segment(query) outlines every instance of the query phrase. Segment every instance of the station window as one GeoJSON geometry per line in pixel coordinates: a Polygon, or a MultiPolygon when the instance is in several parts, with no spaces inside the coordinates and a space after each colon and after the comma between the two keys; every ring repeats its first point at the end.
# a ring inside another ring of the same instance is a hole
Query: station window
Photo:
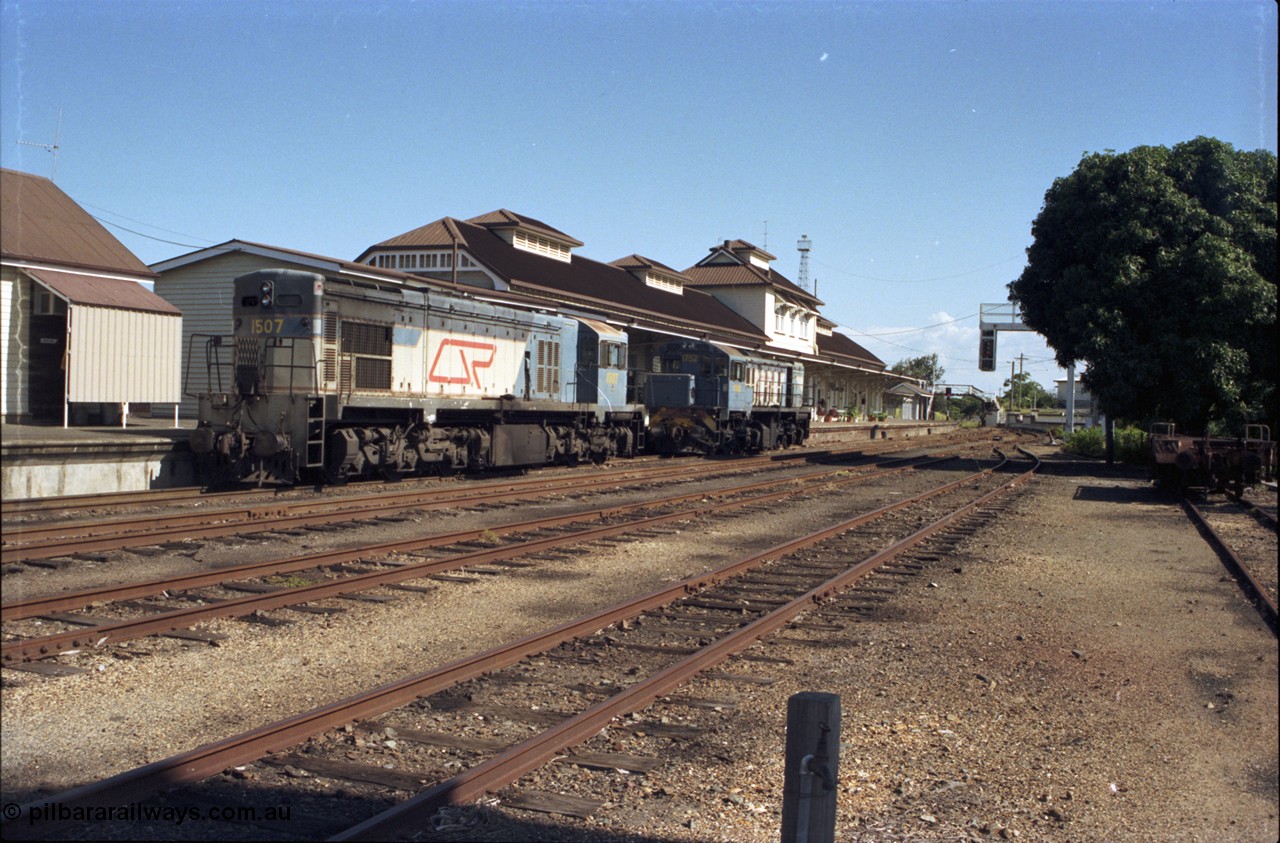
{"type": "Polygon", "coordinates": [[[37,289],[34,296],[33,309],[32,311],[34,315],[57,315],[63,312],[60,299],[50,291],[41,289],[37,289]]]}

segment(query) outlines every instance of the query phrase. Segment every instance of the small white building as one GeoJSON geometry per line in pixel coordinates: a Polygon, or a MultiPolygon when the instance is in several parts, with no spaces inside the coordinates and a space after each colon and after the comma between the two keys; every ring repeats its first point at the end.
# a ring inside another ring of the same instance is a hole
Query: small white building
{"type": "Polygon", "coordinates": [[[140,260],[49,179],[0,168],[0,326],[4,339],[0,352],[0,412],[6,421],[78,423],[127,423],[131,403],[175,402],[180,391],[181,311],[142,285],[156,277],[140,260]]]}

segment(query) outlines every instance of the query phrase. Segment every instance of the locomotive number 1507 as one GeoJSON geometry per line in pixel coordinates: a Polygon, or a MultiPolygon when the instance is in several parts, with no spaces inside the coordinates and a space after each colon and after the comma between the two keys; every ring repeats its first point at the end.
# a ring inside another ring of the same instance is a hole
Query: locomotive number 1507
{"type": "Polygon", "coordinates": [[[279,334],[283,332],[284,324],[284,318],[254,318],[251,322],[251,333],[256,334],[279,334]]]}

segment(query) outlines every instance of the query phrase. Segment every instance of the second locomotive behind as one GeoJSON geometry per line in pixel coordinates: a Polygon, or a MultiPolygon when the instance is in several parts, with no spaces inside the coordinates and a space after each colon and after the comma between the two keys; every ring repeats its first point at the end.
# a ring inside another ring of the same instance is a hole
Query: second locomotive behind
{"type": "Polygon", "coordinates": [[[209,391],[200,396],[199,425],[190,439],[192,451],[208,460],[213,480],[290,484],[311,474],[337,484],[361,476],[396,477],[433,471],[568,463],[633,455],[643,443],[644,408],[626,403],[626,334],[603,323],[508,307],[441,290],[327,278],[315,273],[270,268],[234,279],[233,346],[225,349],[218,338],[208,338],[209,391]]]}
{"type": "Polygon", "coordinates": [[[769,360],[706,341],[674,340],[658,346],[654,356],[654,371],[644,375],[644,401],[651,415],[648,436],[649,449],[665,454],[686,453],[716,454],[751,453],[802,444],[808,435],[810,410],[802,406],[803,368],[800,363],[769,360]]]}

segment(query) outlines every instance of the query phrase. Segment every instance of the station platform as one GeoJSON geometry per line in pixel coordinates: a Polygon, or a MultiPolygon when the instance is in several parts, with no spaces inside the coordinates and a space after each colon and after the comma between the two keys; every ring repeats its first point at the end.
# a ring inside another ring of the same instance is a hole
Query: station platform
{"type": "Polygon", "coordinates": [[[176,429],[172,418],[149,418],[132,416],[127,427],[0,423],[0,494],[5,500],[130,491],[192,485],[195,481],[194,467],[186,441],[196,420],[181,421],[176,429]]]}
{"type": "MultiPolygon", "coordinates": [[[[195,463],[186,442],[196,420],[180,420],[176,429],[171,418],[131,417],[127,428],[103,426],[73,426],[0,423],[0,492],[5,500],[148,490],[196,485],[195,463]]],[[[820,449],[844,443],[935,435],[957,428],[957,423],[941,421],[914,421],[893,419],[884,421],[848,422],[813,422],[807,447],[820,449]]]]}

